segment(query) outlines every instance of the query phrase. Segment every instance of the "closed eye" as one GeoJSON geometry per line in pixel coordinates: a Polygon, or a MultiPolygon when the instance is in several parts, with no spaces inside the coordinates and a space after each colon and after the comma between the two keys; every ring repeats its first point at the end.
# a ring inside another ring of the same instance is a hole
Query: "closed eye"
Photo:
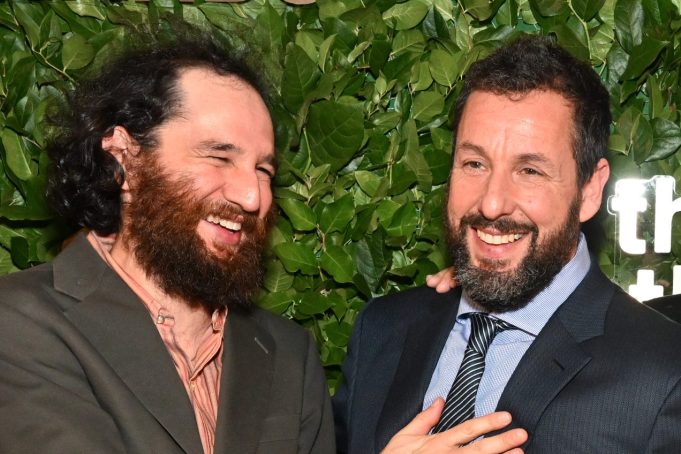
{"type": "Polygon", "coordinates": [[[257,167],[257,169],[260,173],[264,174],[267,178],[272,179],[273,179],[275,175],[275,171],[273,169],[266,167],[259,166],[261,167],[257,167]]]}

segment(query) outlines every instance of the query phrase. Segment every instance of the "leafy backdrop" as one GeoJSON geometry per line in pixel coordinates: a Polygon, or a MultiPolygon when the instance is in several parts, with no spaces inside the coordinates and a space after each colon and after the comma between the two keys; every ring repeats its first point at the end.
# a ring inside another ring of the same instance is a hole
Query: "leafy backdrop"
{"type": "MultiPolygon", "coordinates": [[[[467,67],[519,33],[550,34],[577,56],[591,62],[610,91],[614,117],[611,145],[612,178],[666,174],[681,178],[678,149],[681,144],[679,123],[680,0],[404,0],[321,0],[309,6],[292,6],[277,0],[255,0],[234,4],[153,0],[147,3],[91,1],[47,2],[8,1],[0,5],[0,275],[51,259],[71,230],[56,219],[44,203],[46,108],[89,68],[103,61],[126,40],[130,28],[165,32],[169,21],[184,21],[206,29],[217,36],[236,42],[243,38],[257,43],[267,57],[261,61],[282,99],[274,108],[281,163],[274,190],[282,214],[272,235],[267,277],[260,304],[307,327],[317,338],[333,391],[351,328],[359,310],[370,297],[422,284],[426,275],[447,265],[440,244],[443,195],[449,168],[451,144],[450,114],[467,67]]],[[[632,282],[634,270],[644,266],[657,268],[660,281],[669,283],[671,267],[681,255],[681,222],[676,225],[672,254],[629,256],[620,251],[614,239],[614,218],[603,212],[595,226],[601,237],[599,260],[606,271],[623,285],[632,282]]]]}

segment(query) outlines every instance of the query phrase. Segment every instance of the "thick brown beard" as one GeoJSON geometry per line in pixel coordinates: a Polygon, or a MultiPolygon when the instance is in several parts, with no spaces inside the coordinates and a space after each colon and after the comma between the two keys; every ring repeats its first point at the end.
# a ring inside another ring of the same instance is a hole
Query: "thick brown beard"
{"type": "Polygon", "coordinates": [[[541,291],[549,285],[555,276],[571,258],[571,254],[577,246],[580,231],[579,212],[581,197],[579,192],[569,207],[566,220],[556,231],[550,232],[542,242],[538,243],[538,229],[535,224],[521,224],[507,218],[490,221],[478,214],[469,214],[462,218],[458,229],[454,228],[449,221],[449,217],[445,215],[445,227],[448,250],[458,281],[474,304],[489,312],[506,312],[524,307],[541,291]],[[516,268],[508,271],[496,271],[494,266],[505,264],[483,263],[484,268],[474,266],[471,262],[466,236],[469,226],[492,227],[502,232],[526,231],[532,238],[527,254],[516,268]]]}
{"type": "Polygon", "coordinates": [[[189,177],[173,178],[164,171],[152,152],[148,152],[134,171],[134,186],[131,190],[132,202],[125,207],[124,240],[134,252],[135,257],[144,270],[167,295],[185,300],[191,307],[203,307],[209,313],[226,306],[230,309],[250,309],[253,298],[261,286],[264,273],[262,258],[268,233],[275,217],[274,206],[265,218],[261,219],[227,202],[197,200],[192,195],[195,191],[189,177]],[[198,223],[211,214],[232,220],[237,215],[243,217],[240,244],[234,248],[222,249],[213,254],[197,233],[198,223]]]}

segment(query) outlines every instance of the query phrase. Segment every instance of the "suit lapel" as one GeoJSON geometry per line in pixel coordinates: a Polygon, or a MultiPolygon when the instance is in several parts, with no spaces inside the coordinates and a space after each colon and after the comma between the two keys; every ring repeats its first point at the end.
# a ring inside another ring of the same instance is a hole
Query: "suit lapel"
{"type": "Polygon", "coordinates": [[[65,314],[92,344],[139,400],[186,452],[201,452],[202,448],[196,425],[191,423],[195,418],[188,395],[178,375],[171,358],[143,304],[130,288],[105,264],[83,237],[78,237],[54,262],[55,289],[82,300],[65,310],[65,314]]]}
{"type": "Polygon", "coordinates": [[[215,453],[256,453],[263,421],[268,412],[276,351],[276,345],[270,334],[263,329],[251,315],[235,312],[230,312],[225,330],[222,373],[215,447],[215,453]]]}
{"type": "Polygon", "coordinates": [[[423,302],[425,315],[409,325],[396,373],[387,395],[378,423],[375,442],[378,450],[387,444],[391,437],[405,426],[421,410],[425,394],[434,370],[448,336],[456,320],[461,290],[455,289],[444,295],[438,295],[431,301],[423,302]]]}
{"type": "Polygon", "coordinates": [[[497,409],[510,411],[513,416],[512,426],[525,428],[530,435],[527,445],[531,444],[534,431],[542,414],[550,403],[570,381],[592,359],[580,344],[585,341],[603,334],[606,312],[614,291],[614,286],[600,271],[594,262],[592,267],[583,281],[547,323],[521,360],[501,396],[497,409]]]}

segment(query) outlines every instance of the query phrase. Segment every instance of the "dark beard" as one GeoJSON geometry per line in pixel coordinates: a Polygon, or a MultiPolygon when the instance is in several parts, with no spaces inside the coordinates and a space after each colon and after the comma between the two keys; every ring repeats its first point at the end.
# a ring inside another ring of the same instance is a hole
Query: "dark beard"
{"type": "Polygon", "coordinates": [[[210,313],[219,308],[246,309],[251,308],[252,300],[262,283],[264,273],[262,258],[267,236],[274,219],[274,206],[263,220],[227,202],[198,201],[191,195],[195,192],[190,181],[185,178],[174,179],[165,173],[150,151],[134,171],[135,188],[132,192],[133,202],[126,206],[128,221],[124,227],[124,240],[134,252],[135,257],[145,271],[167,295],[185,300],[191,307],[202,307],[210,313]],[[209,250],[196,230],[200,221],[206,218],[210,213],[228,219],[234,219],[236,215],[243,216],[240,244],[233,248],[224,248],[214,253],[209,250]]]}
{"type": "Polygon", "coordinates": [[[444,216],[448,251],[456,274],[456,278],[466,292],[472,303],[489,312],[506,312],[523,307],[542,290],[548,286],[555,276],[571,258],[571,254],[578,243],[580,230],[579,214],[580,198],[579,193],[570,205],[566,221],[557,231],[551,232],[541,244],[537,243],[538,231],[536,225],[519,223],[508,218],[502,218],[491,221],[477,213],[464,216],[457,231],[451,226],[448,216],[444,216]],[[466,238],[466,233],[471,226],[480,227],[491,227],[498,230],[501,234],[522,231],[527,231],[532,237],[528,252],[516,269],[505,271],[495,271],[505,265],[501,260],[484,260],[479,268],[471,264],[466,238]]]}

